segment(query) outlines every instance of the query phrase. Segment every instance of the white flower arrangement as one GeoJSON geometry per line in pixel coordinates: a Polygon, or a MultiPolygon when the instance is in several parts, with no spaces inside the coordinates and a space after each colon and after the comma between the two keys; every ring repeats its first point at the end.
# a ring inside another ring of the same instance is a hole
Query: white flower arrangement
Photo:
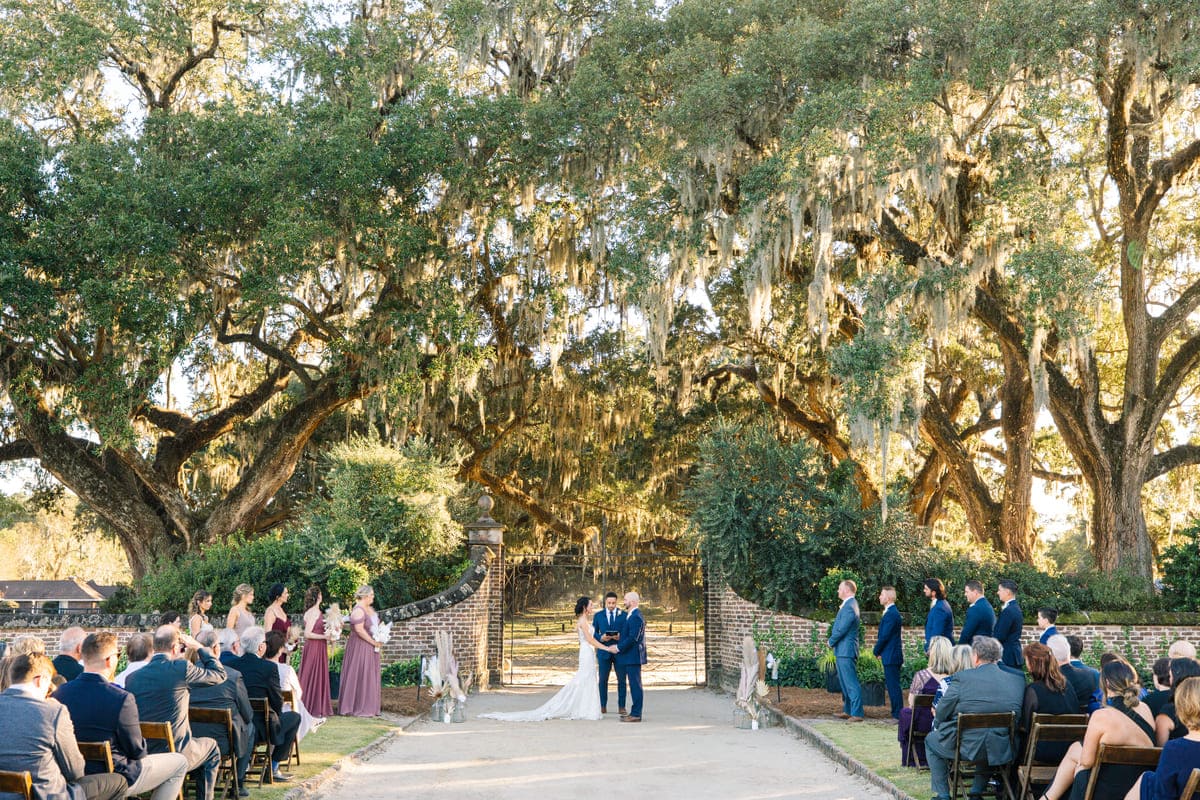
{"type": "Polygon", "coordinates": [[[342,611],[337,603],[334,603],[329,606],[324,616],[326,634],[330,637],[330,641],[337,641],[341,637],[344,627],[344,621],[342,611]]]}

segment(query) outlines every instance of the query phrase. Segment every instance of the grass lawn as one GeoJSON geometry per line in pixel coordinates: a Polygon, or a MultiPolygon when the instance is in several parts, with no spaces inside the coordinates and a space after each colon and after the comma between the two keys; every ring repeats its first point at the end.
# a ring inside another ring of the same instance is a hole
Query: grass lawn
{"type": "Polygon", "coordinates": [[[370,743],[396,726],[384,720],[333,716],[316,731],[306,736],[300,746],[301,765],[284,770],[294,776],[292,781],[258,788],[256,779],[251,781],[252,774],[248,774],[247,781],[253,800],[282,800],[285,793],[304,780],[315,775],[339,759],[370,743]]]}
{"type": "Polygon", "coordinates": [[[811,727],[830,739],[842,749],[874,772],[915,798],[930,797],[929,772],[900,766],[900,749],[896,737],[896,725],[868,721],[861,723],[849,724],[842,722],[810,722],[811,727]]]}

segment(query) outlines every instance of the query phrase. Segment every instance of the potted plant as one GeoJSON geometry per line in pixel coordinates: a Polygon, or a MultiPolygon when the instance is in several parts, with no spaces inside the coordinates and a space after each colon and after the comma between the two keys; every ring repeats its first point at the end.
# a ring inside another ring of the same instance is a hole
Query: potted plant
{"type": "Polygon", "coordinates": [[[832,650],[826,650],[816,661],[817,668],[825,675],[825,685],[828,693],[841,694],[841,687],[836,668],[836,656],[832,650]]]}
{"type": "Polygon", "coordinates": [[[864,705],[871,706],[882,706],[886,704],[886,697],[883,666],[879,658],[866,650],[859,653],[856,672],[862,687],[862,696],[864,705]]]}
{"type": "Polygon", "coordinates": [[[329,660],[329,671],[330,699],[336,699],[339,697],[340,685],[340,675],[344,653],[344,647],[338,647],[333,650],[329,660]]]}

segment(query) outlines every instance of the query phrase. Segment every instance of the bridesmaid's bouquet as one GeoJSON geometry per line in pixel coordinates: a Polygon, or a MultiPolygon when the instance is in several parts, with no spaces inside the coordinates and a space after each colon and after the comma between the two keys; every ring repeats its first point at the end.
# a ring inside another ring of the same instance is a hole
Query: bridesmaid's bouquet
{"type": "Polygon", "coordinates": [[[325,630],[331,641],[337,641],[342,635],[344,625],[342,611],[337,603],[333,603],[327,610],[324,616],[325,630]]]}
{"type": "MultiPolygon", "coordinates": [[[[372,633],[373,638],[381,645],[386,644],[390,639],[390,634],[393,623],[383,623],[376,625],[372,633]]],[[[375,646],[375,652],[380,652],[381,646],[375,646]]]]}

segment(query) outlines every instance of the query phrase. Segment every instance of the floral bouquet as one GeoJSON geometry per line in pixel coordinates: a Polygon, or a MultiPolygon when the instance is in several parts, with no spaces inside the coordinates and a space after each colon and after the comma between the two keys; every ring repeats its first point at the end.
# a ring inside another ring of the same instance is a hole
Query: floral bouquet
{"type": "Polygon", "coordinates": [[[324,616],[325,628],[326,634],[330,637],[330,641],[337,641],[342,635],[344,623],[341,609],[337,603],[333,603],[327,610],[324,616]]]}
{"type": "MultiPolygon", "coordinates": [[[[382,623],[375,626],[372,632],[373,638],[381,645],[386,644],[390,639],[390,634],[392,627],[392,623],[382,623]]],[[[375,652],[380,652],[381,648],[378,644],[375,648],[375,652]]]]}
{"type": "Polygon", "coordinates": [[[298,645],[303,641],[303,629],[299,626],[293,625],[289,627],[287,634],[286,649],[289,653],[295,650],[298,645]]]}

